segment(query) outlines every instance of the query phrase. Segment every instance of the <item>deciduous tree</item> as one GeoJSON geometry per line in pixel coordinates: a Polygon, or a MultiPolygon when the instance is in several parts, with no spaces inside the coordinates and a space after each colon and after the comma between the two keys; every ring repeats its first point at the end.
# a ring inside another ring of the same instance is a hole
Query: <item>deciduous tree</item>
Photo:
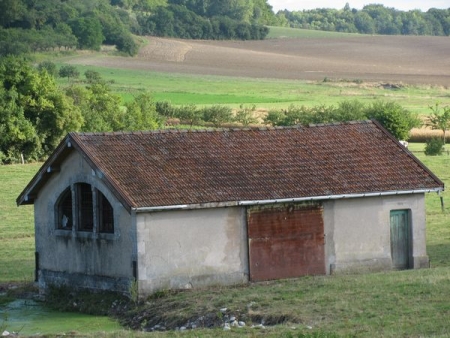
{"type": "Polygon", "coordinates": [[[154,102],[151,95],[148,93],[144,93],[139,95],[132,101],[125,104],[126,110],[123,115],[123,130],[127,130],[131,131],[136,130],[152,130],[157,129],[163,126],[163,119],[157,114],[154,102]]]}
{"type": "Polygon", "coordinates": [[[412,128],[420,126],[421,122],[416,115],[413,114],[396,102],[388,101],[376,101],[366,108],[365,113],[367,117],[377,120],[381,124],[398,140],[408,140],[412,128]]]}
{"type": "Polygon", "coordinates": [[[59,71],[59,76],[62,77],[67,77],[67,78],[69,82],[71,78],[78,78],[79,76],[79,72],[75,66],[71,65],[65,65],[61,67],[59,71]]]}
{"type": "Polygon", "coordinates": [[[450,106],[446,106],[441,109],[440,105],[441,104],[437,103],[433,106],[429,106],[432,112],[428,117],[428,124],[432,129],[441,130],[443,131],[443,143],[445,146],[446,140],[446,132],[450,127],[450,106]]]}
{"type": "Polygon", "coordinates": [[[26,150],[21,150],[36,158],[49,154],[57,145],[62,137],[69,132],[79,130],[83,121],[80,111],[74,106],[72,101],[59,90],[53,77],[46,72],[40,72],[34,68],[24,59],[15,57],[8,57],[0,60],[0,79],[3,96],[0,109],[4,111],[11,109],[11,120],[17,121],[10,125],[20,125],[20,129],[27,130],[22,134],[32,135],[31,126],[34,130],[39,142],[26,143],[26,150]]]}

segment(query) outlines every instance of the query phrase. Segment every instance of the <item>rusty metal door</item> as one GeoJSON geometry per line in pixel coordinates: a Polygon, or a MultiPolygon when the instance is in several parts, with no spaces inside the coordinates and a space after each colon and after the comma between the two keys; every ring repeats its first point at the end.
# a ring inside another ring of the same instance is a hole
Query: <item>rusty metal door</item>
{"type": "Polygon", "coordinates": [[[325,274],[324,241],[323,208],[318,205],[289,205],[291,206],[251,208],[247,212],[249,248],[249,258],[250,280],[255,281],[288,278],[309,275],[325,274]]]}
{"type": "Polygon", "coordinates": [[[405,269],[409,268],[410,246],[411,248],[410,241],[409,210],[396,210],[390,212],[390,222],[391,244],[391,254],[393,266],[396,269],[405,269]]]}

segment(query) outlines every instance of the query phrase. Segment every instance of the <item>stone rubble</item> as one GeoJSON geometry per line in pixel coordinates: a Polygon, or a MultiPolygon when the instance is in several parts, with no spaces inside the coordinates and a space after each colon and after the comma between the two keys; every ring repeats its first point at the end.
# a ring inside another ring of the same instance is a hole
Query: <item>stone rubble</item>
{"type": "MultiPolygon", "coordinates": [[[[223,330],[227,331],[235,328],[239,329],[240,328],[246,327],[246,323],[243,319],[245,318],[239,318],[236,314],[232,313],[228,308],[222,308],[218,311],[219,315],[211,313],[203,316],[201,316],[196,319],[192,319],[183,325],[176,328],[176,331],[180,331],[193,330],[198,328],[213,327],[222,326],[223,330]]],[[[151,326],[143,327],[143,330],[147,332],[164,331],[168,330],[165,325],[160,324],[151,326]]],[[[252,325],[251,328],[260,329],[265,329],[264,321],[261,322],[263,323],[252,325]]]]}

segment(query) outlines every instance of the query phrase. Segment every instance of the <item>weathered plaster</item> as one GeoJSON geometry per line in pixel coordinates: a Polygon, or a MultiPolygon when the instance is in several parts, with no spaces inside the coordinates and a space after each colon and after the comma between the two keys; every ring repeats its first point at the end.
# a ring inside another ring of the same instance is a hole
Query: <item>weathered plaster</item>
{"type": "Polygon", "coordinates": [[[391,269],[392,265],[390,239],[390,210],[410,210],[411,214],[412,239],[412,254],[413,268],[428,267],[428,258],[426,251],[424,194],[412,194],[404,195],[338,200],[324,202],[324,216],[325,228],[327,269],[327,273],[367,271],[391,269]]]}
{"type": "MultiPolygon", "coordinates": [[[[201,287],[212,285],[228,285],[248,282],[248,248],[246,207],[236,207],[138,213],[129,213],[105,186],[101,179],[75,150],[64,162],[61,167],[40,190],[35,203],[36,250],[39,254],[39,284],[43,290],[50,284],[62,284],[93,289],[104,289],[127,292],[133,279],[133,262],[137,262],[136,271],[140,295],[144,296],[160,289],[201,287]],[[69,186],[78,182],[89,183],[103,193],[114,208],[115,234],[97,234],[56,229],[55,205],[61,193],[69,186]]],[[[412,233],[412,268],[429,267],[425,237],[425,207],[423,194],[331,200],[323,201],[326,273],[339,273],[392,269],[390,245],[390,210],[410,210],[412,233]]]]}
{"type": "Polygon", "coordinates": [[[55,173],[41,190],[35,201],[35,218],[36,250],[39,254],[39,286],[44,289],[48,284],[67,284],[75,287],[80,286],[86,287],[86,282],[82,281],[83,276],[92,281],[87,285],[94,289],[115,289],[113,279],[122,280],[117,291],[126,292],[128,288],[126,281],[132,279],[132,265],[134,245],[134,236],[131,226],[131,216],[115,198],[92,170],[88,164],[77,152],[73,152],[61,166],[61,170],[55,173]],[[100,190],[110,202],[114,209],[115,225],[114,234],[94,234],[90,232],[78,232],[74,229],[70,231],[56,229],[55,205],[61,193],[70,185],[79,182],[88,183],[100,190]],[[101,282],[102,276],[106,277],[105,282],[101,282]]]}
{"type": "Polygon", "coordinates": [[[224,285],[248,282],[248,256],[245,208],[218,208],[199,210],[158,212],[141,214],[137,214],[138,252],[138,276],[140,293],[144,294],[153,292],[160,289],[177,288],[188,288],[212,285],[224,285]]]}

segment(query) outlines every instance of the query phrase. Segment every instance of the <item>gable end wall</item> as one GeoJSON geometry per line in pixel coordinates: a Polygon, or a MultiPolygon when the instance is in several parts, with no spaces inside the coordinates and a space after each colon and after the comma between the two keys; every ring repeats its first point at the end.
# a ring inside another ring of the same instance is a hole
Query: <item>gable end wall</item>
{"type": "Polygon", "coordinates": [[[35,215],[35,236],[36,250],[39,255],[39,270],[38,280],[40,289],[44,291],[49,285],[65,285],[76,288],[87,288],[101,290],[110,290],[128,293],[133,276],[132,263],[136,258],[135,235],[130,214],[126,210],[120,202],[116,200],[99,178],[94,174],[90,166],[75,150],[61,166],[60,172],[55,173],[40,191],[34,205],[35,215]],[[102,234],[95,237],[92,232],[84,233],[73,230],[56,230],[55,205],[61,193],[70,185],[78,182],[88,183],[100,190],[111,203],[114,209],[115,227],[114,234],[102,234]]]}

